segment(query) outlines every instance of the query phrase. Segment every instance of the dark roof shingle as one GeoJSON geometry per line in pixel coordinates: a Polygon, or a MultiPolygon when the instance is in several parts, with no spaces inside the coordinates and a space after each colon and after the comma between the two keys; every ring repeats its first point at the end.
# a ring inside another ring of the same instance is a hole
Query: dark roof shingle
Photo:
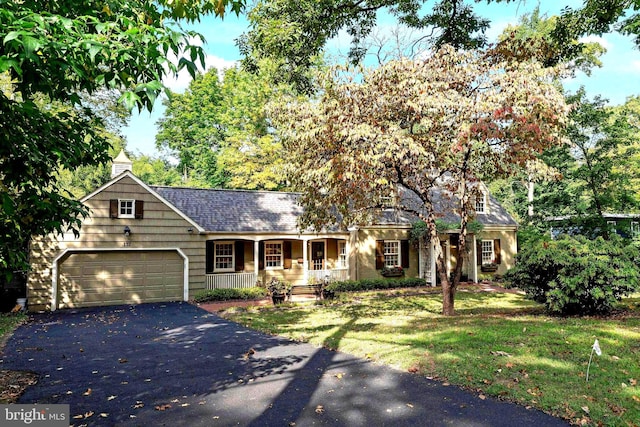
{"type": "MultiPolygon", "coordinates": [[[[298,203],[299,193],[264,191],[203,189],[176,187],[149,186],[156,192],[208,232],[230,232],[298,233],[297,220],[304,210],[298,203]]],[[[488,206],[488,212],[477,216],[478,221],[485,225],[502,225],[517,226],[516,220],[490,195],[488,206]]],[[[392,210],[384,210],[375,224],[397,224],[408,225],[419,219],[413,214],[392,210]]],[[[444,221],[454,223],[459,222],[458,216],[453,214],[451,202],[440,195],[436,195],[436,209],[442,212],[441,217],[444,221]]],[[[420,209],[421,203],[412,193],[405,190],[401,194],[404,203],[420,209]]]]}

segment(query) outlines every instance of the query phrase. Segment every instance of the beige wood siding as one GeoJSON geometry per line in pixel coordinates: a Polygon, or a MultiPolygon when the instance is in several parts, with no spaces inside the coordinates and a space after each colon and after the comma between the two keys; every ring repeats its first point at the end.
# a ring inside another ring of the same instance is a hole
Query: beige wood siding
{"type": "Polygon", "coordinates": [[[501,251],[501,262],[496,272],[492,274],[481,273],[478,266],[478,273],[481,279],[484,278],[491,278],[494,274],[503,275],[509,269],[515,265],[515,256],[517,253],[517,234],[515,230],[511,229],[501,229],[494,228],[482,230],[477,237],[478,240],[491,240],[500,239],[501,251]]]}
{"type": "Polygon", "coordinates": [[[188,229],[193,228],[192,224],[130,177],[125,177],[85,201],[85,205],[90,209],[90,216],[84,220],[80,233],[77,238],[71,233],[34,238],[31,247],[31,264],[32,270],[29,276],[27,293],[29,309],[35,311],[50,309],[52,282],[52,261],[66,249],[80,248],[84,250],[94,248],[110,249],[180,248],[189,259],[189,295],[205,287],[205,236],[195,231],[189,234],[188,229]],[[132,199],[144,201],[144,215],[142,219],[109,218],[109,203],[110,199],[132,199]],[[124,237],[124,226],[130,227],[131,233],[129,238],[124,237]]]}
{"type": "MultiPolygon", "coordinates": [[[[383,277],[376,268],[376,240],[409,240],[409,229],[367,228],[358,230],[357,251],[356,255],[357,261],[357,275],[358,279],[370,279],[383,277]]],[[[413,277],[418,277],[419,271],[419,264],[418,251],[411,243],[409,246],[409,268],[405,270],[404,277],[408,278],[413,277]]]]}
{"type": "Polygon", "coordinates": [[[176,251],[116,251],[114,252],[87,252],[73,253],[59,261],[58,308],[70,308],[109,305],[128,304],[183,300],[183,260],[176,251]]]}

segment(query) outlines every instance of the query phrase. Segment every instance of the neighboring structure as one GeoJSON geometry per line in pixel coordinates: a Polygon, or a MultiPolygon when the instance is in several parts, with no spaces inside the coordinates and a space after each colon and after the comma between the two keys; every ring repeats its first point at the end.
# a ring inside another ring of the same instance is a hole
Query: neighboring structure
{"type": "Polygon", "coordinates": [[[624,238],[634,238],[640,236],[640,214],[622,213],[603,213],[601,221],[597,215],[596,217],[598,224],[594,224],[593,217],[587,217],[583,218],[576,216],[559,216],[546,218],[547,222],[551,225],[550,231],[552,238],[556,238],[561,234],[570,234],[570,235],[598,233],[603,228],[605,223],[607,228],[624,238]]]}
{"type": "MultiPolygon", "coordinates": [[[[378,224],[346,230],[330,229],[319,233],[298,231],[297,221],[302,209],[297,203],[298,194],[279,192],[201,189],[149,186],[132,174],[130,166],[119,155],[119,175],[81,200],[90,210],[90,216],[84,220],[79,237],[71,233],[34,238],[31,249],[32,270],[28,282],[28,306],[34,311],[91,306],[181,300],[189,300],[198,290],[226,287],[250,287],[273,276],[282,277],[296,285],[327,277],[333,280],[379,278],[383,267],[402,266],[405,277],[422,277],[433,285],[437,282],[431,248],[409,244],[409,232],[415,219],[392,209],[385,212],[378,224]]],[[[513,265],[516,249],[516,223],[494,199],[488,196],[478,201],[477,219],[485,226],[479,236],[471,236],[471,262],[466,260],[465,276],[474,281],[486,274],[500,274],[513,265]],[[491,273],[482,273],[483,266],[491,273]]],[[[457,232],[452,230],[441,235],[449,267],[453,268],[458,257],[457,232]]]]}

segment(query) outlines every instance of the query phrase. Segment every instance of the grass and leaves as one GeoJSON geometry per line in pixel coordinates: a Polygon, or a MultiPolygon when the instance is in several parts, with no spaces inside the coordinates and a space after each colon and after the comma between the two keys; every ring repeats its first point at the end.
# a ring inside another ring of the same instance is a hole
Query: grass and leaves
{"type": "Polygon", "coordinates": [[[228,310],[224,315],[230,319],[259,330],[339,350],[472,390],[538,408],[578,425],[639,426],[640,420],[640,295],[625,299],[613,315],[606,317],[556,317],[545,314],[543,307],[518,294],[481,292],[473,287],[459,290],[456,299],[456,317],[441,316],[441,296],[436,292],[419,292],[415,290],[373,291],[349,294],[329,303],[300,305],[288,304],[277,307],[256,307],[228,310]],[[594,356],[587,383],[585,376],[592,346],[597,337],[603,356],[594,356]]]}
{"type": "Polygon", "coordinates": [[[26,319],[26,315],[22,313],[0,313],[0,344],[4,343],[4,341],[13,330],[21,323],[26,319]]]}
{"type": "MultiPolygon", "coordinates": [[[[0,404],[4,404],[15,403],[20,396],[28,386],[34,384],[37,380],[37,375],[31,372],[15,371],[0,369],[0,404]]],[[[0,352],[6,341],[12,333],[20,324],[26,320],[26,315],[22,313],[0,313],[0,352]]]]}

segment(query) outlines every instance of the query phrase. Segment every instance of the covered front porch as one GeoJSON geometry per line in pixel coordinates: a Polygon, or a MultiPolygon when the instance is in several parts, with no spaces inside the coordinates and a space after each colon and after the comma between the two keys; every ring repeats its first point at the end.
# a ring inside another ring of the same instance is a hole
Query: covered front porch
{"type": "Polygon", "coordinates": [[[293,286],[307,284],[326,280],[333,281],[350,279],[349,262],[348,234],[343,237],[311,237],[267,236],[250,239],[229,236],[206,241],[206,289],[235,288],[249,288],[275,277],[291,282],[293,286]]]}

